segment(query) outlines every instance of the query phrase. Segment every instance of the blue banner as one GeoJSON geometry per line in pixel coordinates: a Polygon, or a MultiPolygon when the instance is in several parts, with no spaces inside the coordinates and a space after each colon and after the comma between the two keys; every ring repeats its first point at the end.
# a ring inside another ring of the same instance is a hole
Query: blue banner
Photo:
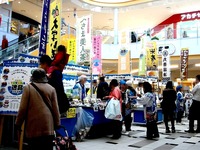
{"type": "Polygon", "coordinates": [[[39,51],[39,56],[45,55],[46,53],[47,36],[48,28],[49,12],[50,4],[50,0],[44,0],[43,3],[43,7],[42,20],[40,32],[40,36],[39,51]]]}

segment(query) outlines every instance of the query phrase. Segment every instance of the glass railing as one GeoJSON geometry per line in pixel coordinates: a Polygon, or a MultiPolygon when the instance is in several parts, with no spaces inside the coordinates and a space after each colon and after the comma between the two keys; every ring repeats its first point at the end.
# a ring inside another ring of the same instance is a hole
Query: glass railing
{"type": "Polygon", "coordinates": [[[18,58],[18,55],[21,53],[26,53],[26,54],[31,52],[35,50],[39,47],[39,34],[36,34],[18,43],[16,43],[12,45],[7,48],[0,51],[0,63],[4,62],[3,61],[3,60],[10,59],[18,58]]]}

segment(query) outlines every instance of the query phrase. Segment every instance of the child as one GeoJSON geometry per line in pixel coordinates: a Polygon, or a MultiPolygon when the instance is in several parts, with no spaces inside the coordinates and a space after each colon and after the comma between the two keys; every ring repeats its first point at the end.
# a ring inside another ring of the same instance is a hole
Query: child
{"type": "Polygon", "coordinates": [[[52,72],[56,70],[60,71],[61,72],[63,71],[65,66],[68,62],[69,58],[69,54],[66,54],[66,47],[62,45],[60,45],[59,47],[58,45],[58,50],[57,54],[56,54],[54,59],[52,63],[51,62],[51,66],[48,71],[48,76],[51,77],[52,72]]]}
{"type": "Polygon", "coordinates": [[[177,116],[176,120],[177,124],[182,122],[182,119],[184,111],[184,99],[182,91],[182,86],[180,85],[176,87],[177,94],[176,107],[177,116]]]}

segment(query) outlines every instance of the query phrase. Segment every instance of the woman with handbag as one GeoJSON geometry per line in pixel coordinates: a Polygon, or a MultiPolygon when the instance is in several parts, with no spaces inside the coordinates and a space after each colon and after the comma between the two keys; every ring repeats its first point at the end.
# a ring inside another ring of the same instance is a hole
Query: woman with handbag
{"type": "Polygon", "coordinates": [[[25,130],[26,136],[28,140],[28,143],[30,150],[53,150],[53,146],[52,142],[54,138],[54,129],[60,126],[60,118],[58,106],[57,102],[57,98],[55,89],[46,82],[48,82],[45,71],[42,69],[36,69],[33,73],[31,79],[32,83],[25,86],[24,89],[22,96],[17,118],[15,123],[18,130],[20,131],[22,125],[25,120],[25,130]]]}
{"type": "MultiPolygon", "coordinates": [[[[109,96],[105,96],[104,99],[113,99],[118,100],[120,101],[120,105],[122,108],[122,99],[121,92],[118,86],[119,85],[117,80],[116,79],[112,79],[114,80],[111,80],[110,85],[111,92],[110,92],[109,96]]],[[[112,139],[119,139],[121,137],[122,127],[122,121],[116,120],[112,120],[113,131],[113,135],[112,139]]]]}
{"type": "MultiPolygon", "coordinates": [[[[135,100],[139,102],[138,103],[144,106],[144,114],[146,122],[147,130],[147,139],[150,139],[159,137],[159,134],[157,124],[157,108],[156,99],[156,95],[153,93],[151,84],[147,82],[144,82],[143,87],[144,91],[144,95],[140,98],[139,98],[135,100]]],[[[138,98],[134,96],[133,96],[132,98],[138,98]]]]}

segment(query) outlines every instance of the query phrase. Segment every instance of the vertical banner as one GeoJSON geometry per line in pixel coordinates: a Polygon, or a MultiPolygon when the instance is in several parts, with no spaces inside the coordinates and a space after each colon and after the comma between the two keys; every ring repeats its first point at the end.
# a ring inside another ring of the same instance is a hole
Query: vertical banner
{"type": "Polygon", "coordinates": [[[187,80],[188,76],[188,61],[189,49],[187,48],[182,48],[181,53],[181,72],[180,70],[181,74],[181,80],[183,81],[187,80]]]}
{"type": "Polygon", "coordinates": [[[170,55],[168,50],[164,49],[162,52],[162,83],[165,84],[171,79],[170,68],[170,55]]]}
{"type": "Polygon", "coordinates": [[[118,58],[118,74],[129,74],[130,72],[130,51],[124,48],[120,50],[118,58]]]}
{"type": "Polygon", "coordinates": [[[89,16],[85,16],[81,18],[77,18],[77,35],[76,33],[77,40],[77,44],[78,58],[78,62],[81,63],[87,62],[90,61],[90,54],[92,46],[91,35],[91,18],[92,18],[90,14],[89,16]]]}
{"type": "Polygon", "coordinates": [[[146,74],[146,67],[145,69],[146,65],[146,58],[144,53],[142,51],[139,58],[139,68],[138,75],[141,76],[145,76],[146,74]]]}
{"type": "Polygon", "coordinates": [[[45,55],[46,53],[47,35],[48,37],[47,32],[48,34],[48,26],[49,14],[50,0],[44,0],[43,3],[42,19],[41,24],[40,34],[39,49],[39,56],[45,55]]]}
{"type": "Polygon", "coordinates": [[[93,51],[92,66],[92,70],[94,75],[98,75],[102,73],[102,64],[101,51],[102,37],[100,36],[94,36],[92,40],[93,42],[93,51]]]}
{"type": "Polygon", "coordinates": [[[55,56],[56,50],[59,45],[60,45],[61,31],[61,2],[56,0],[55,1],[51,3],[50,8],[50,20],[49,37],[49,54],[51,58],[54,58],[55,56]]]}
{"type": "Polygon", "coordinates": [[[146,48],[146,66],[147,76],[158,77],[158,62],[159,64],[158,60],[157,45],[155,41],[151,41],[147,43],[146,48]]]}
{"type": "Polygon", "coordinates": [[[76,44],[76,40],[74,39],[69,39],[67,42],[67,53],[70,55],[68,64],[76,64],[77,62],[77,55],[76,44]]]}

